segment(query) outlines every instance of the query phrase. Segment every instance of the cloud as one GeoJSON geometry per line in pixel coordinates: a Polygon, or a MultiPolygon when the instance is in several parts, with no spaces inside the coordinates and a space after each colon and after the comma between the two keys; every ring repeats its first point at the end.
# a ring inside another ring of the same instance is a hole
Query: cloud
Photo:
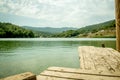
{"type": "Polygon", "coordinates": [[[15,15],[28,17],[36,19],[48,21],[49,22],[42,22],[41,24],[44,26],[73,26],[80,27],[90,24],[101,22],[111,19],[114,19],[114,0],[80,0],[0,0],[0,12],[7,13],[15,15]]]}

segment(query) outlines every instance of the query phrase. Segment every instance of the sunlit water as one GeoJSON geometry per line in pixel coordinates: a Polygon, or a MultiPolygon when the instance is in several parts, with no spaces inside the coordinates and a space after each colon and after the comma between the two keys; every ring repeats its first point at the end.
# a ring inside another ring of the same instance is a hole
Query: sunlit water
{"type": "Polygon", "coordinates": [[[105,44],[106,47],[110,47],[115,49],[115,39],[113,38],[14,38],[9,38],[5,39],[0,39],[0,78],[1,78],[12,75],[29,71],[35,73],[33,74],[38,74],[49,67],[53,66],[66,67],[74,68],[78,68],[80,67],[78,55],[78,46],[101,46],[101,44],[105,44]]]}

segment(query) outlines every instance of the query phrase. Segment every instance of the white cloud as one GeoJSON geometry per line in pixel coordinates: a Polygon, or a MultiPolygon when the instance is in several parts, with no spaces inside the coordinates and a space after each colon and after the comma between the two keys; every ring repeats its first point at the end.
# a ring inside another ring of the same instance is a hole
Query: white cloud
{"type": "Polygon", "coordinates": [[[100,21],[102,22],[104,20],[113,19],[114,17],[114,0],[0,0],[0,12],[2,12],[12,14],[34,18],[49,21],[41,24],[45,26],[53,26],[51,25],[57,26],[62,25],[60,26],[65,26],[69,25],[74,26],[82,26],[99,22],[100,21]],[[98,17],[102,19],[97,19],[98,17]],[[103,18],[104,17],[106,18],[103,18]]]}

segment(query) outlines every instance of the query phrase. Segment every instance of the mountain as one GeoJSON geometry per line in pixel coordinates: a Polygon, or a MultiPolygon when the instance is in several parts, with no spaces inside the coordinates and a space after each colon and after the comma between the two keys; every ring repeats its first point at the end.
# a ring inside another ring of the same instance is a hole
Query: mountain
{"type": "Polygon", "coordinates": [[[68,27],[58,28],[46,27],[35,27],[25,26],[21,26],[24,28],[29,29],[33,31],[37,31],[50,33],[60,33],[67,30],[76,30],[78,28],[68,27]]]}
{"type": "Polygon", "coordinates": [[[91,38],[96,37],[116,37],[115,34],[116,33],[115,30],[116,32],[115,27],[115,20],[109,20],[111,21],[107,21],[102,23],[86,26],[79,29],[75,28],[69,28],[65,27],[63,28],[59,28],[43,27],[45,28],[36,27],[20,26],[9,23],[1,23],[0,21],[0,38],[22,38],[37,37],[58,37],[63,38],[63,37],[65,38],[78,37],[76,38],[81,37],[91,37],[89,38],[93,37],[91,38]]]}
{"type": "Polygon", "coordinates": [[[9,23],[1,23],[0,21],[0,38],[27,38],[34,37],[34,33],[30,30],[29,30],[22,28],[19,26],[9,23]]]}
{"type": "Polygon", "coordinates": [[[102,23],[86,26],[76,30],[68,30],[58,34],[56,34],[52,37],[115,37],[115,20],[109,20],[111,21],[107,21],[102,23]]]}

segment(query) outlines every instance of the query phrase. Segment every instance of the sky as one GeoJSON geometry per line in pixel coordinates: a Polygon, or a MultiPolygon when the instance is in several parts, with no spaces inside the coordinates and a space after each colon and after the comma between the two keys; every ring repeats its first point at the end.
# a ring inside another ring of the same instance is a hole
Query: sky
{"type": "Polygon", "coordinates": [[[80,28],[85,26],[99,23],[114,19],[115,19],[114,0],[0,0],[0,22],[8,22],[22,26],[26,26],[41,27],[73,27],[80,28]]]}

